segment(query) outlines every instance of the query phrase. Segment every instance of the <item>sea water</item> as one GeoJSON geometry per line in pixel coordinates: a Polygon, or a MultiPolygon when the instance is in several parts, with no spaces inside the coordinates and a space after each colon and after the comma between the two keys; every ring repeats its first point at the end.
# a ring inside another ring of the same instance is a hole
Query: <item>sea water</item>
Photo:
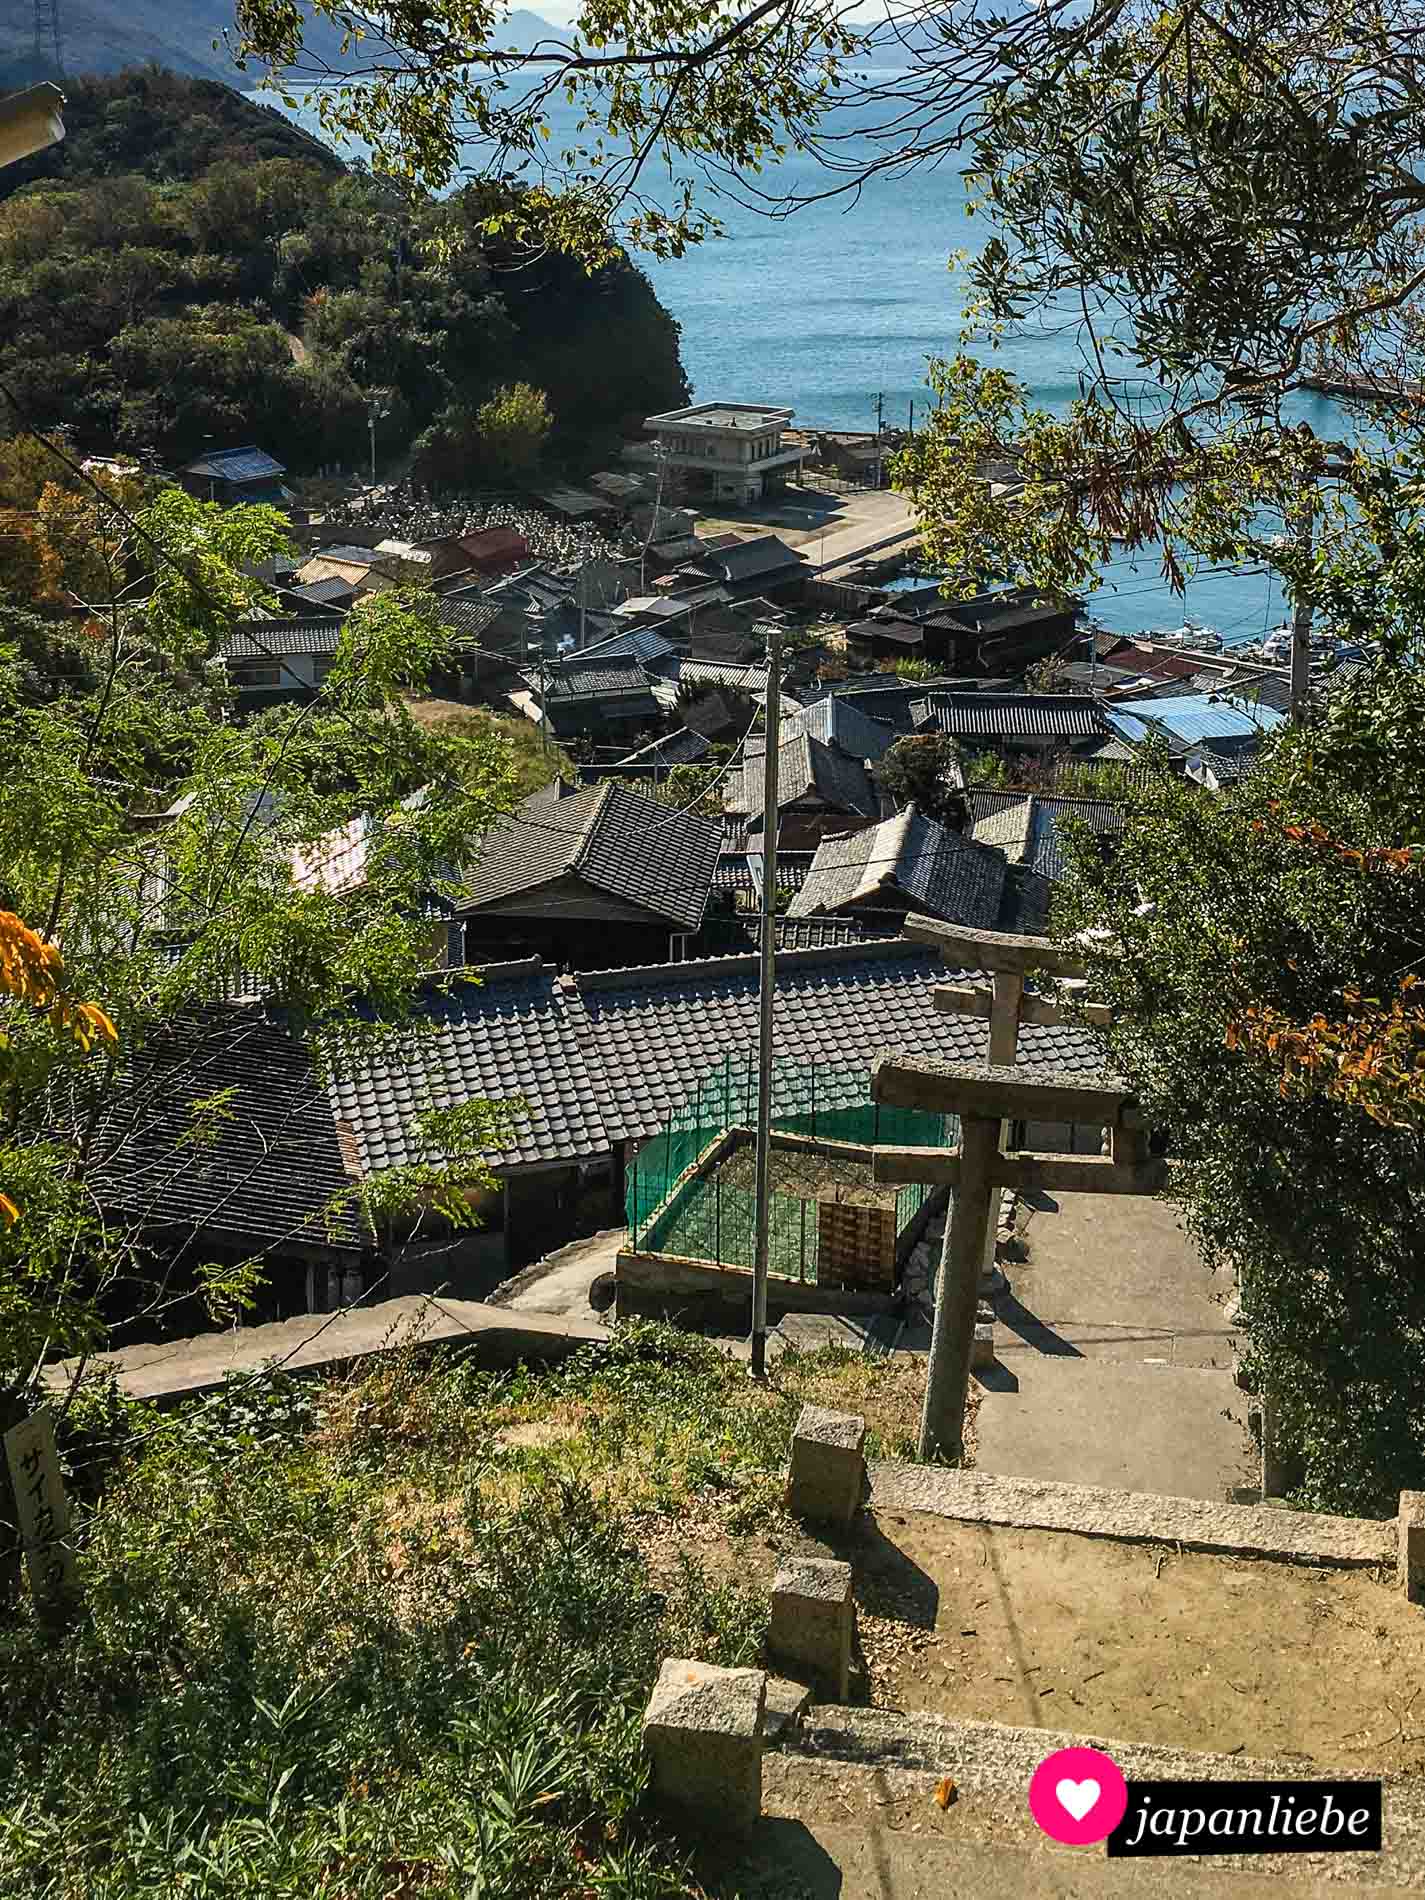
{"type": "MultiPolygon", "coordinates": [[[[962,159],[951,153],[932,168],[869,177],[859,191],[822,196],[787,216],[773,217],[736,196],[703,193],[723,232],[672,260],[640,259],[660,299],[680,325],[682,353],[694,398],[764,402],[793,408],[798,426],[872,431],[880,417],[891,427],[921,426],[932,400],[926,379],[930,361],[960,351],[967,283],[958,253],[978,251],[992,233],[985,216],[972,214],[962,159]]],[[[1116,631],[1165,630],[1192,620],[1215,628],[1228,646],[1258,641],[1290,613],[1279,578],[1263,570],[1199,568],[1181,596],[1165,583],[1157,550],[1111,558],[1087,604],[1092,619],[1116,631]]],[[[962,347],[1020,379],[1036,407],[1062,414],[1079,393],[1089,366],[1085,343],[1072,312],[1027,320],[993,346],[984,336],[962,347]]],[[[755,184],[765,200],[826,194],[845,181],[806,153],[792,153],[767,167],[755,184]]],[[[1351,425],[1329,399],[1299,394],[1290,400],[1290,417],[1335,440],[1351,434],[1351,425]]],[[[560,105],[550,109],[550,151],[575,142],[576,111],[560,105]]],[[[851,140],[839,147],[841,160],[873,149],[845,115],[832,126],[851,140]]],[[[467,176],[480,171],[480,149],[466,146],[467,176]]],[[[296,115],[309,131],[319,132],[315,110],[296,115]]]]}

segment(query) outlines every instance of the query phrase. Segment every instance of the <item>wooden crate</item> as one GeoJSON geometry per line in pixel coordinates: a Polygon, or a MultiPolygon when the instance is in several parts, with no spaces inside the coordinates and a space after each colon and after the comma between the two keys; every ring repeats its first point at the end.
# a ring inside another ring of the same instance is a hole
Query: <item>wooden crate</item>
{"type": "Polygon", "coordinates": [[[896,1267],[896,1209],[893,1197],[885,1206],[826,1199],[817,1203],[817,1284],[823,1287],[866,1292],[894,1292],[896,1267]]]}

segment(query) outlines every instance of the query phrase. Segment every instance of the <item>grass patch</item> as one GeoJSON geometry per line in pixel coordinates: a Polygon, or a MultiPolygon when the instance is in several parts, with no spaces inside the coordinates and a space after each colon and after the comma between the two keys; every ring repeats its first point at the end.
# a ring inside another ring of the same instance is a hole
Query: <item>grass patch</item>
{"type": "Polygon", "coordinates": [[[916,1374],[838,1350],[785,1356],[764,1388],[704,1339],[640,1322],[552,1371],[487,1374],[454,1357],[399,1354],[373,1374],[322,1387],[282,1380],[161,1418],[137,1406],[91,1417],[70,1448],[75,1463],[101,1459],[106,1488],[80,1512],[84,1610],[63,1636],[44,1635],[21,1610],[0,1623],[0,1676],[8,1692],[0,1755],[0,1892],[17,1900],[131,1900],[160,1893],[209,1900],[241,1895],[368,1900],[501,1896],[501,1900],[646,1900],[703,1893],[682,1850],[647,1809],[638,1723],[660,1660],[671,1652],[734,1665],[758,1660],[765,1630],[766,1589],[738,1570],[704,1565],[691,1524],[774,1543],[781,1530],[781,1477],[791,1425],[804,1398],[865,1410],[875,1451],[903,1451],[916,1374]]]}
{"type": "Polygon", "coordinates": [[[577,778],[576,768],[566,751],[550,737],[547,745],[538,726],[523,717],[502,715],[454,700],[424,698],[407,702],[413,719],[428,730],[445,729],[476,738],[494,732],[510,745],[518,797],[523,798],[560,777],[571,782],[577,778]]]}

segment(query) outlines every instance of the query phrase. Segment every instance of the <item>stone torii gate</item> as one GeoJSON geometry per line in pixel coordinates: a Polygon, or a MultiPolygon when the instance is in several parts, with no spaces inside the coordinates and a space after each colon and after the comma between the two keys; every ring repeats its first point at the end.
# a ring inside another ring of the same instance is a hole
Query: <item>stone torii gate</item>
{"type": "MultiPolygon", "coordinates": [[[[1076,988],[1084,987],[1082,961],[1044,935],[1008,933],[957,926],[930,919],[907,918],[902,934],[939,950],[949,967],[990,975],[989,985],[974,982],[938,984],[931,994],[937,1010],[989,1021],[989,1063],[1011,1068],[1016,1064],[1020,1029],[1023,1024],[1057,1025],[1067,1020],[1061,1005],[1052,998],[1025,991],[1026,979],[1035,974],[1053,977],[1076,988]]],[[[995,1283],[996,1220],[988,1224],[980,1282],[981,1293],[989,1294],[995,1283]]],[[[1093,1026],[1106,1026],[1110,1013],[1105,1005],[1084,1002],[1079,1007],[1079,1017],[1093,1026]]],[[[1009,1123],[1001,1129],[1001,1147],[1009,1147],[1009,1123]]]]}
{"type": "Polygon", "coordinates": [[[1166,1163],[1147,1156],[1147,1133],[1126,1086],[1106,1076],[1096,1080],[1019,1067],[906,1061],[893,1055],[882,1058],[872,1070],[872,1098],[886,1104],[959,1116],[961,1133],[959,1149],[877,1146],[872,1159],[876,1182],[949,1184],[954,1190],[953,1211],[945,1229],[919,1445],[921,1457],[961,1457],[981,1268],[995,1231],[990,1219],[1001,1187],[1067,1192],[1154,1194],[1165,1184],[1166,1163]],[[1088,1122],[1109,1129],[1109,1154],[1105,1157],[1004,1153],[1001,1148],[1001,1126],[1008,1121],[1088,1122]]]}

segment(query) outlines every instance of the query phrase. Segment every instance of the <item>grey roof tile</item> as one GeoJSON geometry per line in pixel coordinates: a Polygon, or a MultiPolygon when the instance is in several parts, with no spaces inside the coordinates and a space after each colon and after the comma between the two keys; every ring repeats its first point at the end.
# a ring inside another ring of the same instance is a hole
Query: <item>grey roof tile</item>
{"type": "Polygon", "coordinates": [[[1088,696],[1057,694],[931,693],[911,709],[918,730],[937,730],[957,737],[992,739],[1017,737],[1079,739],[1107,736],[1112,729],[1097,701],[1088,696]]]}
{"type": "Polygon", "coordinates": [[[478,857],[462,876],[456,911],[464,915],[572,873],[601,891],[640,905],[686,930],[696,930],[702,918],[722,842],[721,824],[631,792],[619,783],[607,781],[535,810],[525,807],[515,817],[491,831],[482,842],[478,857]]]}
{"type": "Polygon", "coordinates": [[[1008,866],[1003,854],[966,840],[944,826],[921,815],[913,804],[883,823],[846,837],[822,840],[809,875],[789,907],[790,915],[807,916],[856,904],[895,904],[896,892],[922,910],[945,921],[987,929],[996,928],[1008,866]]]}
{"type": "Polygon", "coordinates": [[[105,1208],[147,1226],[201,1227],[206,1234],[261,1248],[288,1242],[356,1247],[361,1241],[354,1215],[346,1209],[330,1233],[323,1212],[335,1196],[352,1186],[331,1112],[305,1046],[257,1006],[213,1004],[189,1009],[146,1044],[127,1064],[123,1086],[109,1098],[96,1125],[90,1183],[105,1208]],[[195,1113],[196,1105],[225,1094],[226,1100],[209,1114],[195,1113]]]}
{"type": "MultiPolygon", "coordinates": [[[[834,811],[865,817],[878,817],[881,810],[879,795],[863,762],[796,729],[789,738],[784,724],[778,764],[778,810],[813,795],[834,811]]],[[[739,779],[734,777],[728,801],[730,810],[742,814],[760,814],[763,808],[765,763],[762,750],[746,759],[739,779]]]]}
{"type": "Polygon", "coordinates": [[[225,661],[252,661],[275,655],[285,657],[300,655],[327,656],[336,652],[345,623],[342,617],[328,616],[287,619],[267,619],[239,622],[225,629],[218,637],[219,651],[225,661]]]}

